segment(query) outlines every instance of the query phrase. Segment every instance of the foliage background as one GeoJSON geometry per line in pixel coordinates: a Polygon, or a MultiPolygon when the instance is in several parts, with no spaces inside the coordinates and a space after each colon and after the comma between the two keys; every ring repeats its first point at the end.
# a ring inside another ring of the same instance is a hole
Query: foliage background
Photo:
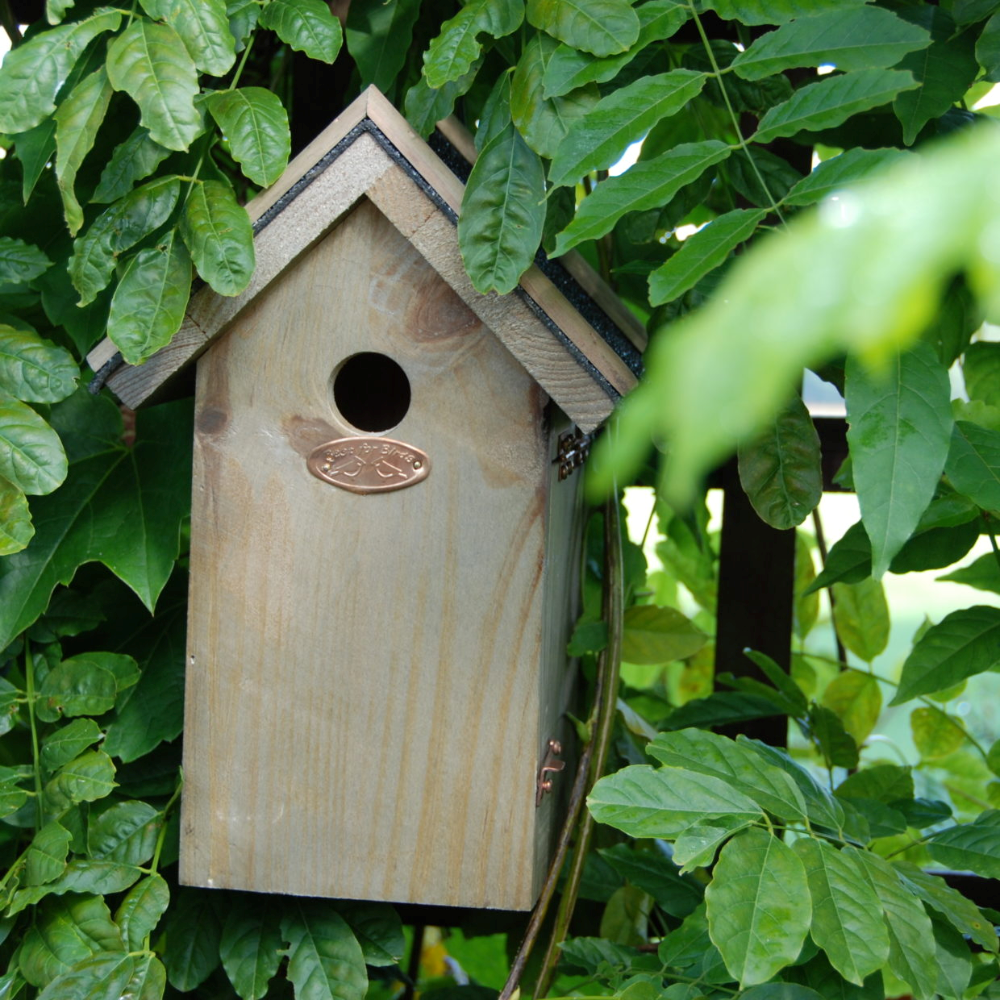
{"type": "MultiPolygon", "coordinates": [[[[469,0],[351,0],[336,18],[321,0],[141,0],[124,9],[85,0],[52,0],[23,18],[4,0],[0,18],[15,44],[0,74],[0,437],[0,847],[6,867],[0,883],[0,997],[196,996],[386,998],[414,989],[476,999],[499,988],[524,924],[510,917],[471,915],[447,941],[406,926],[390,906],[181,889],[175,882],[183,665],[191,404],[183,400],[133,415],[80,386],[83,355],[107,333],[130,362],[142,362],[175,334],[194,279],[232,296],[254,270],[251,226],[240,206],[364,85],[378,84],[423,134],[453,111],[474,131],[478,152],[457,232],[467,268],[480,291],[509,291],[538,251],[582,250],[650,329],[647,377],[596,454],[595,487],[643,482],[656,489],[653,569],[637,542],[616,536],[613,503],[591,523],[582,617],[571,644],[588,685],[623,674],[606,761],[578,838],[578,862],[562,896],[581,895],[570,939],[524,971],[524,989],[573,995],[771,1000],[995,995],[996,918],[916,866],[929,864],[1000,877],[1000,755],[995,732],[972,732],[953,710],[960,685],[998,666],[1000,613],[992,600],[927,620],[896,678],[871,672],[889,626],[882,575],[951,567],[985,537],[993,550],[950,576],[981,591],[1000,593],[994,526],[1000,502],[1000,346],[990,339],[1000,285],[1000,142],[992,120],[969,109],[1000,77],[1000,0],[469,0]],[[713,656],[719,545],[704,508],[703,474],[736,449],[743,486],[763,520],[782,530],[803,525],[821,497],[818,437],[795,389],[805,365],[845,393],[851,458],[838,479],[857,492],[862,517],[829,552],[800,532],[792,673],[755,652],[758,679],[713,656]],[[908,709],[914,754],[886,760],[872,739],[887,685],[908,709]],[[793,721],[790,752],[709,731],[777,713],[793,721]],[[816,655],[819,590],[830,593],[838,655],[816,655]],[[612,169],[629,146],[642,141],[637,163],[618,176],[612,169]]],[[[600,705],[579,725],[583,741],[597,742],[600,705]]]]}

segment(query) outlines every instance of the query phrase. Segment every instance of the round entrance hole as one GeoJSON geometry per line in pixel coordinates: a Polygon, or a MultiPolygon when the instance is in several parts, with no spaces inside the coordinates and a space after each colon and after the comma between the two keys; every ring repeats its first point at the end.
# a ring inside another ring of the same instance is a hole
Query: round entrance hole
{"type": "Polygon", "coordinates": [[[407,413],[411,398],[410,382],[400,365],[386,355],[373,352],[365,352],[350,356],[333,375],[333,392],[335,404],[343,417],[351,424],[361,430],[371,432],[385,431],[399,424],[407,413]]]}

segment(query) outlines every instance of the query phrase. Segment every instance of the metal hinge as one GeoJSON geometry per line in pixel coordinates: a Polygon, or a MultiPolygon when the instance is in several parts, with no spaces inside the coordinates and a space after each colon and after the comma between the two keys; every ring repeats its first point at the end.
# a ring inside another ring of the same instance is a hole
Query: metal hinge
{"type": "Polygon", "coordinates": [[[569,477],[576,469],[582,467],[589,456],[593,435],[575,429],[561,434],[558,440],[558,446],[557,455],[554,461],[558,463],[558,477],[561,482],[569,477]]]}
{"type": "Polygon", "coordinates": [[[565,769],[565,761],[561,760],[562,746],[558,740],[548,739],[545,756],[540,767],[536,783],[536,807],[540,806],[545,795],[553,789],[553,775],[558,773],[565,769]]]}

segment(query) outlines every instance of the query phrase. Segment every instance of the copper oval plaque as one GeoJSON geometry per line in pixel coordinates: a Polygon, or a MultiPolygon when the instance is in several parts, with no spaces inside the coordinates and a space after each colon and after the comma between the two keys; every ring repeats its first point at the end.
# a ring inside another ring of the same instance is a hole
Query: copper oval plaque
{"type": "Polygon", "coordinates": [[[430,469],[429,457],[421,450],[403,442],[383,437],[344,437],[321,445],[311,452],[307,460],[307,468],[318,479],[351,492],[363,494],[392,491],[408,487],[420,482],[428,476],[430,469]]]}

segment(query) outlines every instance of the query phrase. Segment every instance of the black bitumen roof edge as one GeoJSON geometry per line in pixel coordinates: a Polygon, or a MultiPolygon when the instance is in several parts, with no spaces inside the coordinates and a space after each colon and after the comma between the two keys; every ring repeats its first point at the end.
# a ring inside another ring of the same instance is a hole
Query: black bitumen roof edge
{"type": "MultiPolygon", "coordinates": [[[[368,133],[451,222],[457,225],[457,214],[371,119],[366,117],[328,151],[272,205],[253,224],[254,236],[262,231],[292,201],[347,150],[362,133],[368,133]]],[[[558,261],[550,260],[540,248],[534,262],[638,378],[643,373],[642,355],[609,316],[584,290],[558,261]]],[[[515,290],[550,332],[613,400],[621,395],[525,290],[518,286],[515,290]]],[[[430,136],[429,145],[455,175],[464,183],[472,167],[438,130],[430,136]]],[[[117,351],[96,373],[88,385],[89,392],[97,394],[110,376],[125,362],[117,351]]],[[[194,291],[204,282],[197,281],[194,291]]]]}

